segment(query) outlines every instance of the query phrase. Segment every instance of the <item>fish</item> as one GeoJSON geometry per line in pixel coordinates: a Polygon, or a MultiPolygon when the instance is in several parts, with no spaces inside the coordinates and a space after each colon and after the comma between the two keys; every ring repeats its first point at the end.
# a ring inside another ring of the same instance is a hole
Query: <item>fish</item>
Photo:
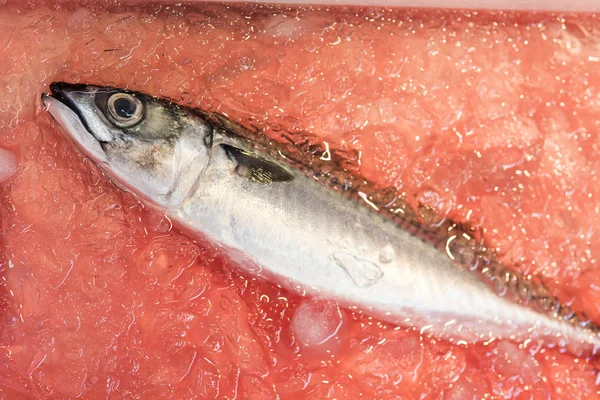
{"type": "Polygon", "coordinates": [[[370,183],[342,166],[340,174],[327,161],[331,157],[319,157],[324,161],[302,162],[301,152],[284,154],[262,135],[219,114],[182,106],[171,100],[115,87],[53,82],[49,94],[42,94],[42,103],[61,129],[83,155],[91,159],[116,186],[135,195],[144,204],[167,215],[181,230],[194,238],[208,240],[224,250],[241,269],[277,283],[291,290],[300,289],[311,295],[331,299],[389,323],[455,342],[476,343],[510,340],[535,346],[541,344],[580,355],[595,355],[600,344],[599,326],[559,301],[543,283],[532,280],[501,264],[473,232],[445,219],[431,224],[411,213],[411,208],[394,196],[384,201],[366,193],[370,183]]]}

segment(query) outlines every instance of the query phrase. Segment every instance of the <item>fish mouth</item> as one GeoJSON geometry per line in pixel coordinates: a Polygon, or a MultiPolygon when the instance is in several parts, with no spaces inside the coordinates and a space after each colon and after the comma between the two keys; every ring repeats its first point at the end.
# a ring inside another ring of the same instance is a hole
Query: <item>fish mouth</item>
{"type": "MultiPolygon", "coordinates": [[[[66,94],[78,91],[85,91],[89,87],[84,84],[72,84],[65,82],[54,82],[49,85],[51,93],[50,95],[44,93],[41,97],[44,106],[47,110],[53,98],[54,99],[60,102],[67,107],[74,113],[75,113],[90,135],[95,136],[90,128],[81,112],[73,100],[66,94]]],[[[96,139],[101,142],[97,137],[96,139]]]]}
{"type": "Polygon", "coordinates": [[[68,138],[75,143],[78,148],[87,156],[96,162],[107,163],[107,157],[103,147],[106,142],[101,141],[93,132],[87,123],[81,111],[69,94],[78,91],[84,92],[89,91],[89,86],[82,84],[72,84],[64,82],[54,82],[50,84],[50,94],[45,93],[41,95],[41,100],[44,107],[63,130],[68,138]]]}
{"type": "Polygon", "coordinates": [[[50,84],[50,90],[52,94],[52,97],[56,98],[66,103],[71,105],[76,108],[72,102],[69,98],[65,96],[65,93],[69,93],[75,91],[84,91],[87,89],[87,85],[83,84],[74,84],[63,82],[54,82],[50,84]]]}
{"type": "Polygon", "coordinates": [[[72,111],[77,112],[77,108],[73,101],[65,95],[66,92],[70,92],[74,90],[84,90],[86,85],[80,84],[71,84],[64,82],[54,82],[49,85],[51,94],[43,93],[41,97],[43,103],[46,108],[48,106],[52,98],[61,102],[71,109],[72,111]]]}

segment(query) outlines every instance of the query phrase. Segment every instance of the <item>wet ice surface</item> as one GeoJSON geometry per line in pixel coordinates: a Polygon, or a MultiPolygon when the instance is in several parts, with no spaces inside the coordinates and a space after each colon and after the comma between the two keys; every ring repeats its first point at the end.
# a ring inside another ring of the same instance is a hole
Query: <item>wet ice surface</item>
{"type": "Polygon", "coordinates": [[[284,10],[165,6],[105,9],[85,3],[83,7],[6,5],[0,14],[0,147],[20,156],[17,173],[1,187],[2,239],[0,317],[0,387],[5,398],[25,394],[40,398],[91,397],[304,399],[407,398],[457,399],[474,398],[591,398],[597,393],[595,363],[529,344],[526,349],[508,341],[469,346],[440,341],[382,323],[348,309],[337,334],[310,354],[311,344],[331,332],[330,308],[311,307],[312,301],[237,272],[234,265],[208,243],[192,243],[160,215],[145,210],[134,198],[117,190],[63,138],[41,106],[39,96],[54,79],[121,86],[175,99],[183,104],[225,112],[234,120],[252,124],[275,136],[279,129],[311,132],[334,146],[361,151],[362,174],[384,186],[395,185],[414,205],[421,204],[484,228],[491,245],[498,247],[507,264],[527,273],[540,274],[558,295],[599,322],[600,276],[596,262],[599,236],[597,131],[600,106],[598,40],[600,22],[596,17],[401,11],[375,9],[336,11],[300,9],[284,10]],[[301,329],[311,317],[317,322],[310,329],[301,329]]]}

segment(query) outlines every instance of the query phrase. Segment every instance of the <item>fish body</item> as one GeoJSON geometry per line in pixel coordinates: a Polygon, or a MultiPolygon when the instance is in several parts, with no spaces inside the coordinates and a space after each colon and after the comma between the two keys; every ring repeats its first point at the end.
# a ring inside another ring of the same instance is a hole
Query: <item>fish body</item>
{"type": "Polygon", "coordinates": [[[543,340],[547,345],[566,347],[577,354],[594,353],[600,342],[595,325],[582,323],[577,318],[563,319],[565,307],[559,312],[542,312],[515,302],[508,296],[498,296],[480,276],[460,266],[445,253],[372,210],[367,198],[363,207],[334,191],[327,190],[314,179],[252,147],[248,141],[209,121],[197,112],[143,94],[102,87],[58,83],[51,86],[53,96],[42,96],[46,107],[80,149],[91,158],[120,186],[133,192],[166,214],[187,232],[207,238],[225,249],[240,266],[253,273],[260,269],[262,275],[289,288],[300,288],[312,294],[336,300],[347,306],[354,306],[388,322],[408,326],[453,340],[484,341],[492,339],[543,340]]]}

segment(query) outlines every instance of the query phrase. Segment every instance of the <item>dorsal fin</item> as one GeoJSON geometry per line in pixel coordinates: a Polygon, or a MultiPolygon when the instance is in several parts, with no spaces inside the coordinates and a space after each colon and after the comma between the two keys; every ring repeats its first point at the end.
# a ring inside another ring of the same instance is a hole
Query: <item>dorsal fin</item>
{"type": "Polygon", "coordinates": [[[230,158],[234,159],[238,164],[235,171],[238,175],[257,183],[266,184],[277,182],[284,182],[293,180],[293,175],[283,167],[276,163],[265,159],[257,155],[227,144],[222,144],[230,158]]]}

